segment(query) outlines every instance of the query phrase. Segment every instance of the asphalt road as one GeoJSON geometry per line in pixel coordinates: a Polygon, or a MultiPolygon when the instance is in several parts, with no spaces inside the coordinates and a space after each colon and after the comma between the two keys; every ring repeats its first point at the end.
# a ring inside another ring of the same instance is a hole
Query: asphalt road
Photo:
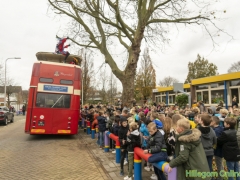
{"type": "Polygon", "coordinates": [[[25,120],[25,116],[20,115],[15,117],[14,123],[10,123],[6,126],[0,124],[0,180],[19,180],[23,179],[40,180],[44,179],[49,180],[54,179],[58,180],[62,179],[73,180],[105,180],[110,179],[105,174],[99,163],[88,150],[84,145],[84,139],[79,137],[82,135],[67,136],[55,135],[30,135],[24,133],[25,120]]]}

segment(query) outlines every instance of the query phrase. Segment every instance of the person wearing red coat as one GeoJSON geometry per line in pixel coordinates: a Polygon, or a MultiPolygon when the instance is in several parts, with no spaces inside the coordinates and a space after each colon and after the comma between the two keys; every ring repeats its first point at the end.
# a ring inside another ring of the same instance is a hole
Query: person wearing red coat
{"type": "Polygon", "coordinates": [[[70,54],[68,51],[64,51],[64,48],[68,48],[70,45],[71,44],[64,46],[64,44],[68,38],[69,37],[65,38],[60,38],[56,36],[56,37],[59,41],[57,45],[56,46],[55,52],[58,54],[62,54],[65,55],[64,63],[65,63],[67,58],[70,54]]]}

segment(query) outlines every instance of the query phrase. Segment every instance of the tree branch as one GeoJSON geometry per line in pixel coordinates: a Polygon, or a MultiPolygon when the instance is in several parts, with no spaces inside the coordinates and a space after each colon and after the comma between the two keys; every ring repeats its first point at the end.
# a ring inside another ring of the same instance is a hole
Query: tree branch
{"type": "Polygon", "coordinates": [[[148,25],[152,23],[181,23],[189,21],[197,19],[201,19],[210,20],[209,18],[203,17],[199,15],[200,16],[196,16],[191,18],[181,18],[172,20],[168,19],[153,19],[147,22],[147,26],[148,25]]]}
{"type": "Polygon", "coordinates": [[[128,38],[131,42],[133,42],[133,38],[132,37],[130,33],[129,35],[129,31],[128,33],[129,30],[132,34],[133,36],[135,32],[133,29],[132,29],[125,23],[124,22],[120,14],[118,3],[115,3],[115,4],[110,1],[111,0],[106,0],[109,5],[114,9],[116,14],[115,16],[118,22],[121,24],[122,30],[124,33],[128,38]]]}
{"type": "Polygon", "coordinates": [[[158,9],[160,7],[166,4],[172,0],[168,0],[164,2],[159,4],[154,7],[154,11],[158,9]]]}

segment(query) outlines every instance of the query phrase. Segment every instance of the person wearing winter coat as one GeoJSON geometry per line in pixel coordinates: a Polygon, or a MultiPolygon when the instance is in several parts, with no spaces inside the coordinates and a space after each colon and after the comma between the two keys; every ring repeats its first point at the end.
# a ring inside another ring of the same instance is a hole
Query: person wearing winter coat
{"type": "Polygon", "coordinates": [[[127,134],[127,140],[125,142],[126,146],[127,144],[128,158],[128,176],[125,177],[124,180],[132,180],[133,172],[132,173],[134,158],[134,148],[136,147],[140,147],[140,134],[138,130],[138,124],[136,122],[132,122],[129,126],[129,130],[127,134]]]}
{"type": "MultiPolygon", "coordinates": [[[[214,149],[214,155],[217,168],[218,175],[219,174],[220,175],[220,171],[223,170],[222,161],[222,148],[218,143],[216,149],[214,149]]],[[[222,132],[224,131],[224,128],[219,125],[220,121],[218,117],[214,116],[212,116],[212,119],[211,126],[213,129],[215,133],[217,138],[221,136],[222,132]]],[[[220,176],[219,176],[218,176],[217,180],[221,180],[224,179],[220,176]]]]}
{"type": "Polygon", "coordinates": [[[118,132],[120,128],[119,124],[120,122],[120,116],[118,115],[114,117],[114,122],[112,126],[112,133],[116,136],[118,136],[118,132]]]}
{"type": "MultiPolygon", "coordinates": [[[[147,149],[148,144],[147,141],[147,140],[150,135],[148,131],[147,124],[148,126],[149,122],[145,117],[141,117],[140,115],[141,122],[140,131],[142,136],[141,139],[141,148],[144,149],[142,150],[147,149]]],[[[143,168],[146,170],[149,171],[153,168],[150,163],[149,164],[146,160],[144,166],[147,166],[143,168]]],[[[145,114],[142,112],[138,113],[141,114],[145,114]]]]}
{"type": "MultiPolygon", "coordinates": [[[[220,137],[218,137],[217,141],[218,145],[222,146],[223,156],[226,161],[226,164],[229,172],[233,171],[239,173],[239,168],[240,152],[237,140],[237,131],[235,130],[236,120],[233,118],[225,118],[224,122],[224,126],[225,128],[220,137]]],[[[233,180],[235,178],[233,177],[228,177],[229,180],[233,180]]],[[[236,177],[236,180],[240,180],[240,177],[236,177]]]]}
{"type": "MultiPolygon", "coordinates": [[[[177,121],[177,126],[176,130],[178,134],[177,136],[176,134],[175,154],[175,158],[174,159],[170,161],[169,165],[168,172],[172,172],[172,168],[176,167],[177,169],[177,180],[185,180],[189,179],[196,180],[202,180],[202,177],[191,177],[190,169],[191,170],[197,170],[197,172],[209,172],[208,162],[207,161],[204,149],[203,148],[200,137],[201,136],[201,132],[197,129],[190,129],[190,122],[186,119],[181,119],[177,121]]],[[[205,180],[207,179],[209,178],[205,178],[205,180]]]]}
{"type": "Polygon", "coordinates": [[[176,135],[177,131],[176,133],[177,121],[180,120],[182,117],[178,114],[176,114],[172,116],[172,120],[171,125],[170,133],[166,141],[168,156],[169,160],[173,159],[175,152],[176,135]]]}
{"type": "Polygon", "coordinates": [[[98,123],[99,134],[100,140],[100,148],[103,148],[104,144],[104,133],[106,130],[106,123],[107,121],[105,117],[104,118],[104,113],[103,111],[99,111],[99,116],[97,117],[98,123]]]}
{"type": "Polygon", "coordinates": [[[142,148],[145,149],[147,148],[147,142],[145,138],[148,138],[149,136],[149,134],[147,126],[148,125],[147,120],[146,118],[145,118],[141,120],[142,122],[141,121],[140,132],[141,132],[143,137],[142,140],[142,148]]]}
{"type": "MultiPolygon", "coordinates": [[[[114,116],[114,119],[112,127],[110,130],[112,130],[110,132],[114,134],[116,136],[118,136],[118,132],[120,128],[119,123],[120,125],[120,117],[121,116],[118,115],[114,116]]],[[[115,146],[116,142],[111,140],[110,142],[110,146],[111,145],[111,141],[112,141],[112,149],[113,149],[112,153],[116,153],[115,146]]]]}
{"type": "MultiPolygon", "coordinates": [[[[153,122],[152,122],[148,124],[148,130],[150,135],[147,141],[148,143],[148,147],[146,150],[142,151],[146,154],[148,153],[153,154],[159,153],[158,156],[158,161],[166,161],[167,159],[167,149],[166,144],[164,139],[164,135],[158,130],[156,124],[153,122]]],[[[154,166],[154,171],[156,175],[159,180],[166,180],[166,178],[163,173],[164,172],[154,166]]],[[[153,162],[148,161],[151,163],[153,162]]]]}
{"type": "Polygon", "coordinates": [[[144,113],[146,117],[149,111],[149,108],[147,106],[144,108],[144,113]]]}
{"type": "MultiPolygon", "coordinates": [[[[100,116],[96,113],[95,112],[94,116],[93,120],[94,119],[91,126],[92,126],[91,129],[96,129],[97,125],[98,127],[98,122],[97,117],[100,116]]],[[[96,132],[98,138],[97,143],[99,146],[100,144],[100,139],[99,132],[96,132]]]]}
{"type": "Polygon", "coordinates": [[[210,115],[206,114],[204,114],[200,116],[200,122],[201,126],[199,126],[199,129],[202,135],[201,134],[201,139],[202,143],[206,156],[208,162],[209,168],[211,172],[213,171],[212,168],[212,161],[214,153],[214,147],[216,147],[217,141],[216,135],[214,131],[210,126],[212,120],[210,115]]]}
{"type": "Polygon", "coordinates": [[[127,119],[125,117],[121,117],[120,119],[120,123],[121,125],[118,131],[118,135],[120,143],[121,154],[120,167],[121,167],[120,174],[122,176],[124,175],[124,171],[123,167],[124,163],[124,159],[127,154],[127,144],[126,146],[127,135],[129,128],[127,119]]]}

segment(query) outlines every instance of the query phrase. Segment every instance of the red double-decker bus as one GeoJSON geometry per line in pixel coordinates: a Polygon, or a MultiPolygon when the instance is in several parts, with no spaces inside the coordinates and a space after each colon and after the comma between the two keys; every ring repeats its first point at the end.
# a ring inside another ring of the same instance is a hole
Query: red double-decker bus
{"type": "MultiPolygon", "coordinates": [[[[79,65],[71,64],[59,63],[58,60],[60,55],[56,55],[45,53],[37,53],[38,60],[33,66],[31,80],[30,84],[29,95],[26,119],[25,128],[25,133],[34,134],[77,134],[78,130],[78,125],[80,108],[81,76],[81,69],[79,65]]],[[[72,57],[68,57],[69,61],[72,57]]]]}

